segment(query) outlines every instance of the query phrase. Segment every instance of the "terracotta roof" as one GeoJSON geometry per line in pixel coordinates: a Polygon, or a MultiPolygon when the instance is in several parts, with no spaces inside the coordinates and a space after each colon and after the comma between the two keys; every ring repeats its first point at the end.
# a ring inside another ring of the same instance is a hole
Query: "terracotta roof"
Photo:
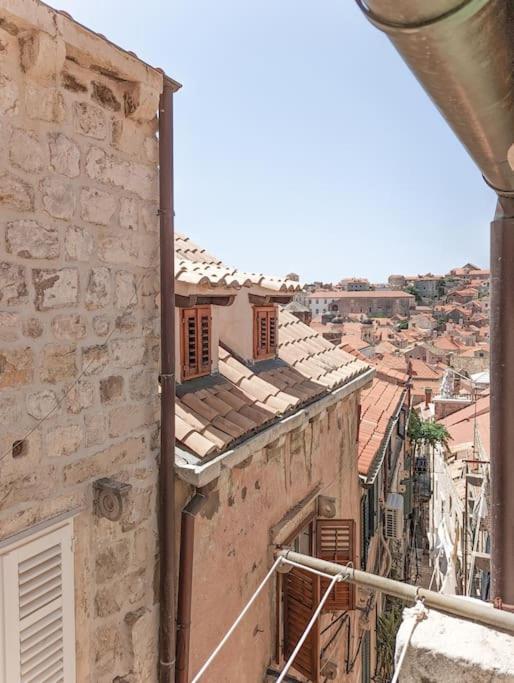
{"type": "Polygon", "coordinates": [[[314,291],[307,296],[311,299],[321,298],[330,299],[353,298],[398,298],[415,299],[414,295],[398,290],[379,290],[357,291],[331,290],[314,291]]]}
{"type": "Polygon", "coordinates": [[[177,280],[188,284],[205,285],[216,287],[233,288],[249,287],[254,285],[278,292],[291,292],[298,291],[302,288],[298,282],[256,273],[248,273],[227,266],[218,259],[210,254],[204,249],[198,246],[187,237],[179,233],[175,233],[175,276],[177,280]]]}
{"type": "Polygon", "coordinates": [[[263,362],[251,367],[245,364],[226,348],[219,347],[219,374],[204,381],[185,383],[179,386],[176,406],[176,439],[183,447],[202,458],[219,454],[282,417],[346,384],[369,369],[369,365],[338,349],[283,308],[279,313],[279,348],[277,360],[263,362]]]}
{"type": "Polygon", "coordinates": [[[361,418],[359,435],[358,458],[358,473],[364,476],[368,475],[375,460],[379,454],[391,420],[397,412],[403,398],[404,388],[379,378],[375,378],[370,388],[363,391],[361,395],[361,418]]]}
{"type": "Polygon", "coordinates": [[[359,351],[370,347],[371,345],[370,343],[364,340],[360,337],[356,335],[343,335],[341,339],[340,347],[344,346],[345,344],[359,351]]]}

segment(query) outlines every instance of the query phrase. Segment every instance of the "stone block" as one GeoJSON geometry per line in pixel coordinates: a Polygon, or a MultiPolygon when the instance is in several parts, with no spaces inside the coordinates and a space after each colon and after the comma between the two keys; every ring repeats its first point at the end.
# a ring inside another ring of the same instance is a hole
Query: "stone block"
{"type": "Polygon", "coordinates": [[[158,608],[154,606],[152,610],[141,608],[135,612],[128,613],[125,618],[129,631],[133,657],[133,672],[138,683],[151,683],[156,680],[157,673],[158,641],[158,608]]]}
{"type": "Polygon", "coordinates": [[[10,173],[5,172],[0,174],[0,208],[8,208],[23,211],[31,211],[34,207],[34,194],[30,185],[18,177],[10,173]]]}
{"type": "Polygon", "coordinates": [[[134,307],[138,301],[135,277],[133,273],[126,271],[118,271],[115,275],[115,284],[114,288],[115,294],[115,304],[116,308],[123,310],[134,307]]]}
{"type": "Polygon", "coordinates": [[[111,274],[109,269],[105,267],[93,268],[90,272],[86,290],[85,303],[87,308],[91,310],[103,308],[111,302],[112,294],[112,287],[111,274]]]}
{"type": "Polygon", "coordinates": [[[65,120],[66,112],[64,98],[58,89],[43,88],[32,85],[27,85],[25,95],[26,112],[31,119],[42,120],[47,122],[60,123],[65,120]]]}
{"type": "MultiPolygon", "coordinates": [[[[110,624],[104,623],[96,628],[94,640],[95,646],[95,660],[97,663],[101,662],[107,666],[111,671],[110,675],[112,678],[112,671],[115,665],[116,660],[120,658],[122,647],[120,634],[116,622],[110,624]]],[[[95,680],[99,679],[95,675],[95,680]]]]}
{"type": "Polygon", "coordinates": [[[93,384],[83,379],[81,379],[78,383],[74,384],[68,392],[65,401],[65,407],[68,413],[74,414],[78,414],[93,405],[95,398],[95,388],[93,384]]]}
{"type": "Polygon", "coordinates": [[[134,333],[138,328],[138,322],[136,318],[133,314],[128,311],[126,311],[120,315],[116,317],[115,324],[116,329],[121,332],[127,333],[134,333]]]}
{"type": "Polygon", "coordinates": [[[113,584],[99,588],[96,592],[95,597],[95,612],[97,616],[101,618],[110,616],[119,612],[124,602],[123,598],[124,596],[120,594],[119,585],[116,581],[113,584]]]}
{"type": "Polygon", "coordinates": [[[27,302],[28,298],[28,292],[25,269],[21,266],[6,262],[0,262],[0,304],[5,305],[19,305],[27,302]]]}
{"type": "Polygon", "coordinates": [[[29,318],[24,320],[22,324],[22,331],[24,336],[29,338],[36,339],[42,336],[44,329],[42,322],[37,318],[29,318]]]}
{"type": "MultiPolygon", "coordinates": [[[[106,449],[70,464],[64,466],[64,480],[66,484],[73,485],[104,476],[110,476],[114,472],[122,468],[133,464],[144,457],[148,449],[144,437],[131,437],[106,449]]],[[[96,428],[100,429],[99,423],[96,421],[96,428]]],[[[86,430],[88,421],[86,417],[86,430]]]]}
{"type": "Polygon", "coordinates": [[[71,455],[75,453],[81,447],[83,439],[83,428],[77,424],[52,427],[47,430],[46,437],[46,452],[49,457],[59,457],[71,455]]]}
{"type": "Polygon", "coordinates": [[[8,222],[6,226],[6,248],[7,252],[22,258],[33,259],[53,259],[59,257],[59,232],[53,227],[49,226],[45,226],[33,220],[19,220],[8,222]]]}
{"type": "Polygon", "coordinates": [[[54,391],[47,389],[30,393],[26,397],[26,409],[28,414],[37,420],[41,420],[51,413],[50,412],[56,408],[58,400],[54,391]]]}
{"type": "Polygon", "coordinates": [[[116,366],[126,368],[131,368],[142,363],[145,355],[145,343],[143,338],[134,338],[132,339],[119,339],[111,342],[111,347],[113,358],[113,362],[116,366]]]}
{"type": "Polygon", "coordinates": [[[82,339],[86,336],[87,330],[87,326],[86,319],[79,314],[63,314],[54,317],[51,324],[53,333],[56,338],[60,340],[67,340],[74,341],[82,339]]]}
{"type": "Polygon", "coordinates": [[[126,91],[125,96],[125,112],[128,117],[141,121],[150,121],[156,117],[159,105],[159,94],[157,90],[144,83],[133,83],[126,91]]]}
{"type": "Polygon", "coordinates": [[[33,468],[29,471],[22,474],[19,472],[14,472],[8,476],[5,475],[0,478],[0,510],[19,504],[44,499],[55,493],[55,488],[57,479],[55,467],[51,466],[47,467],[38,466],[37,470],[33,468]]]}
{"type": "Polygon", "coordinates": [[[141,217],[141,221],[145,229],[149,232],[157,233],[159,229],[159,221],[158,208],[157,204],[150,203],[146,203],[142,205],[140,213],[141,217]]]}
{"type": "Polygon", "coordinates": [[[136,372],[130,377],[129,384],[129,391],[131,399],[139,400],[143,400],[152,396],[156,397],[158,394],[158,384],[157,371],[141,370],[136,372]]]}
{"type": "Polygon", "coordinates": [[[41,381],[53,384],[63,381],[73,379],[77,376],[76,353],[76,347],[73,345],[49,345],[44,348],[41,369],[41,381]]]}
{"type": "Polygon", "coordinates": [[[132,230],[138,229],[138,203],[136,199],[123,197],[120,201],[120,208],[119,219],[121,227],[132,230]]]}
{"type": "Polygon", "coordinates": [[[95,577],[98,584],[114,579],[118,579],[125,572],[129,562],[130,552],[129,538],[111,544],[98,552],[95,563],[95,577]]]}
{"type": "Polygon", "coordinates": [[[86,414],[84,422],[85,422],[85,428],[86,444],[88,447],[104,443],[107,431],[107,417],[102,412],[97,414],[86,414]]]}
{"type": "Polygon", "coordinates": [[[18,339],[19,323],[19,315],[15,313],[3,312],[0,311],[0,341],[11,342],[18,339]]]}
{"type": "Polygon", "coordinates": [[[126,532],[131,530],[138,526],[149,518],[152,512],[152,506],[154,502],[153,495],[153,486],[145,489],[139,489],[133,488],[128,497],[126,508],[122,515],[121,521],[122,531],[126,532]]]}
{"type": "Polygon", "coordinates": [[[13,129],[9,144],[9,157],[12,164],[29,173],[36,173],[41,172],[45,164],[45,154],[43,146],[36,134],[26,130],[20,129],[13,129]]]}
{"type": "Polygon", "coordinates": [[[72,268],[65,268],[61,269],[33,269],[32,276],[35,293],[35,303],[36,309],[42,311],[50,309],[74,305],[78,303],[79,290],[78,271],[72,268]]]}
{"type": "Polygon", "coordinates": [[[26,31],[19,35],[20,51],[21,64],[24,72],[31,78],[43,81],[51,81],[60,73],[64,65],[66,54],[66,49],[64,41],[60,36],[52,36],[43,31],[33,30],[26,31]]]}
{"type": "Polygon", "coordinates": [[[5,439],[6,430],[10,428],[15,424],[20,422],[23,418],[22,407],[18,394],[12,395],[0,395],[0,426],[2,427],[3,439],[3,445],[6,446],[5,439]]]}
{"type": "Polygon", "coordinates": [[[121,110],[121,105],[113,90],[103,83],[96,81],[92,81],[91,85],[92,87],[92,91],[91,96],[93,100],[106,109],[116,112],[121,110]]]}
{"type": "Polygon", "coordinates": [[[109,365],[110,361],[109,349],[107,344],[97,345],[86,347],[82,349],[82,364],[83,372],[87,375],[91,375],[100,373],[109,365]]]}
{"type": "Polygon", "coordinates": [[[89,177],[104,184],[114,185],[137,195],[145,199],[153,199],[157,197],[157,177],[155,167],[135,162],[121,161],[107,154],[104,150],[93,146],[89,151],[86,158],[86,172],[89,177]]]}
{"type": "Polygon", "coordinates": [[[103,337],[107,336],[109,334],[111,327],[111,319],[106,316],[95,316],[93,319],[93,329],[96,335],[103,337]]]}
{"type": "Polygon", "coordinates": [[[75,189],[68,181],[56,176],[52,177],[47,177],[42,180],[40,184],[40,189],[42,196],[42,203],[47,212],[53,217],[61,219],[71,219],[74,213],[76,200],[75,189]]]}
{"type": "Polygon", "coordinates": [[[124,380],[122,376],[115,376],[113,375],[101,380],[100,383],[100,398],[102,403],[110,403],[122,398],[123,392],[124,380]]]}
{"type": "Polygon", "coordinates": [[[0,389],[4,389],[8,387],[14,387],[27,384],[33,381],[34,367],[34,359],[32,350],[29,347],[24,349],[0,349],[0,389]]]}
{"type": "Polygon", "coordinates": [[[80,173],[80,151],[78,146],[69,138],[61,133],[49,133],[48,140],[50,155],[50,167],[57,173],[72,178],[77,177],[80,173]]]}
{"type": "Polygon", "coordinates": [[[0,114],[5,115],[14,114],[17,112],[18,104],[18,87],[14,81],[6,76],[0,74],[0,114]]]}
{"type": "Polygon", "coordinates": [[[109,193],[98,190],[94,188],[85,188],[81,191],[80,198],[80,210],[82,219],[88,222],[99,225],[108,225],[110,222],[117,208],[117,199],[109,193]]]}
{"type": "Polygon", "coordinates": [[[82,102],[74,104],[74,123],[75,131],[84,135],[97,139],[102,140],[106,138],[107,130],[106,118],[104,112],[98,107],[86,102],[82,102]]]}
{"type": "Polygon", "coordinates": [[[68,259],[80,261],[89,261],[94,249],[94,241],[93,237],[87,229],[72,225],[67,227],[65,235],[65,246],[66,256],[68,259]]]}
{"type": "Polygon", "coordinates": [[[150,403],[145,404],[140,403],[133,405],[128,405],[121,406],[112,410],[109,417],[109,430],[110,436],[115,437],[121,436],[150,426],[156,422],[158,418],[158,413],[155,406],[150,403]]]}

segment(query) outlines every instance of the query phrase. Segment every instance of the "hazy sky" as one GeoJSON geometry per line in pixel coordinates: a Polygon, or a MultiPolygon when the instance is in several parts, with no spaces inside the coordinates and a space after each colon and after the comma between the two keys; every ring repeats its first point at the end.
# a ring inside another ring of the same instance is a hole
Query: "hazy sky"
{"type": "Polygon", "coordinates": [[[352,0],[216,0],[57,0],[59,8],[165,71],[184,85],[176,97],[175,133],[176,227],[230,264],[245,270],[282,274],[296,270],[304,281],[319,279],[328,281],[355,274],[382,281],[391,273],[441,272],[469,261],[485,266],[488,262],[488,226],[496,201],[475,167],[384,35],[369,25],[352,0]]]}

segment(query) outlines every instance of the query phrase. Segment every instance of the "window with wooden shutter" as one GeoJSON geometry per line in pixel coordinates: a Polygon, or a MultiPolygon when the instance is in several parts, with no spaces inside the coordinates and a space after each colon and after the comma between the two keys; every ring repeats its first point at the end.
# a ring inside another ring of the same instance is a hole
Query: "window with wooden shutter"
{"type": "MultiPolygon", "coordinates": [[[[316,544],[317,556],[321,559],[343,565],[350,563],[355,563],[355,520],[319,519],[316,525],[316,544]]],[[[345,581],[336,583],[323,608],[323,612],[354,609],[355,599],[355,585],[345,581]]],[[[322,578],[320,588],[322,594],[327,590],[330,580],[322,578]]]]}
{"type": "Polygon", "coordinates": [[[4,666],[0,668],[0,683],[42,683],[75,682],[74,576],[72,542],[72,523],[68,523],[32,540],[28,539],[5,550],[0,556],[0,617],[2,621],[0,632],[3,636],[0,646],[4,666]]]}
{"type": "Polygon", "coordinates": [[[189,379],[210,374],[211,370],[211,311],[209,306],[199,306],[182,310],[182,328],[181,345],[182,379],[189,379]]]}
{"type": "Polygon", "coordinates": [[[275,306],[256,306],[254,309],[254,359],[261,359],[271,358],[276,355],[278,340],[278,326],[277,311],[275,306]]]}
{"type": "MultiPolygon", "coordinates": [[[[301,637],[320,601],[320,580],[318,576],[305,570],[294,567],[283,577],[284,640],[284,658],[289,658],[301,637]]],[[[320,657],[320,629],[319,620],[315,623],[293,662],[293,667],[310,681],[317,683],[319,679],[320,657]]]]}

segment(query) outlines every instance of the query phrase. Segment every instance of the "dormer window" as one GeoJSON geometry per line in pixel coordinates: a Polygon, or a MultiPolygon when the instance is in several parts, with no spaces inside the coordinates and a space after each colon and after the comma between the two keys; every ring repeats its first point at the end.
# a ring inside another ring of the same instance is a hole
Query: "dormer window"
{"type": "Polygon", "coordinates": [[[270,306],[254,306],[254,359],[259,360],[276,357],[277,347],[277,331],[278,324],[276,307],[272,305],[270,306]]]}
{"type": "Polygon", "coordinates": [[[182,309],[181,359],[182,365],[182,379],[185,380],[211,374],[211,311],[210,306],[196,306],[189,308],[182,309]]]}

